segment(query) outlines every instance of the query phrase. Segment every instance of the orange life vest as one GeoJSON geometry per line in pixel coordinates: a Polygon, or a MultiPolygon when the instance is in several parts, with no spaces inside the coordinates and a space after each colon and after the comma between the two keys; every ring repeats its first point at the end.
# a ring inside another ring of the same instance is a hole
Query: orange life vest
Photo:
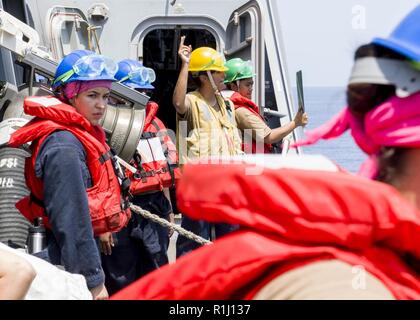
{"type": "Polygon", "coordinates": [[[129,176],[131,181],[130,190],[133,195],[136,195],[152,191],[160,191],[166,188],[174,186],[176,181],[180,178],[181,174],[177,165],[178,159],[176,148],[170,137],[164,124],[156,116],[159,106],[153,102],[149,102],[146,108],[146,118],[143,133],[134,156],[135,167],[139,170],[134,174],[127,169],[126,174],[129,176]]]}
{"type": "Polygon", "coordinates": [[[202,247],[181,258],[175,263],[152,272],[114,295],[111,299],[167,299],[171,300],[206,299],[252,299],[261,287],[272,277],[312,262],[328,259],[338,259],[355,266],[360,266],[380,280],[397,299],[420,299],[420,278],[414,267],[405,258],[408,254],[418,261],[420,257],[420,213],[400,196],[397,191],[388,185],[344,173],[312,170],[280,169],[267,167],[258,175],[246,174],[256,168],[254,164],[188,164],[184,166],[183,175],[178,185],[177,198],[179,209],[193,219],[236,224],[240,224],[240,230],[215,241],[212,245],[202,247]]]}
{"type": "MultiPolygon", "coordinates": [[[[259,112],[259,108],[252,100],[248,99],[237,92],[234,92],[230,98],[230,100],[234,103],[235,109],[242,108],[246,108],[258,117],[265,123],[265,119],[261,116],[259,112]]],[[[271,144],[264,143],[264,153],[272,153],[273,148],[271,144]]],[[[252,140],[251,153],[253,154],[257,153],[257,148],[255,140],[252,140]]],[[[242,151],[249,150],[249,148],[244,142],[242,145],[242,151]]]]}
{"type": "Polygon", "coordinates": [[[17,209],[31,222],[38,217],[42,217],[46,226],[50,227],[43,204],[43,181],[36,176],[34,168],[38,153],[45,139],[52,133],[59,130],[65,130],[71,132],[82,144],[86,152],[86,160],[92,181],[92,187],[87,189],[88,201],[94,234],[99,235],[106,232],[116,232],[125,226],[130,218],[131,214],[126,197],[122,195],[122,189],[120,185],[119,178],[126,182],[122,177],[117,177],[114,167],[114,159],[109,147],[104,143],[99,142],[95,137],[95,127],[72,107],[53,97],[27,97],[24,101],[24,109],[25,113],[36,117],[23,127],[14,132],[9,141],[9,146],[16,147],[31,141],[32,156],[26,159],[25,168],[25,175],[26,183],[32,194],[20,200],[16,205],[17,209]]]}

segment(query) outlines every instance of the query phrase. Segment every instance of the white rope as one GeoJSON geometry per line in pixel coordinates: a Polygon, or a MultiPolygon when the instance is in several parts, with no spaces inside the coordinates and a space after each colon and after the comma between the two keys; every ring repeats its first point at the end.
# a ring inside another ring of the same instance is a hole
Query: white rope
{"type": "Polygon", "coordinates": [[[134,212],[163,226],[167,228],[172,229],[177,232],[183,236],[188,238],[202,245],[207,245],[212,244],[212,242],[197,235],[175,224],[171,223],[165,219],[161,218],[157,215],[153,214],[152,213],[137,206],[131,203],[130,204],[130,209],[134,212]]]}

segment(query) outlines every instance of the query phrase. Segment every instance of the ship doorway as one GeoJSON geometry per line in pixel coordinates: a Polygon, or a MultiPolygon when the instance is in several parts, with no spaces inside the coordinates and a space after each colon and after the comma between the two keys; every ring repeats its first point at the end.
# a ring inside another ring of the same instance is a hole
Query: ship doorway
{"type": "MultiPolygon", "coordinates": [[[[155,70],[157,79],[153,84],[154,88],[151,100],[159,104],[160,107],[157,115],[164,123],[168,128],[176,132],[176,111],[172,104],[172,96],[177,81],[181,66],[181,62],[178,56],[178,48],[181,36],[186,36],[185,45],[191,45],[193,49],[204,46],[210,47],[216,49],[217,45],[215,36],[207,30],[203,29],[181,29],[181,27],[172,29],[155,29],[147,33],[143,41],[143,64],[155,70]]],[[[188,91],[195,90],[193,84],[189,84],[188,91]]]]}

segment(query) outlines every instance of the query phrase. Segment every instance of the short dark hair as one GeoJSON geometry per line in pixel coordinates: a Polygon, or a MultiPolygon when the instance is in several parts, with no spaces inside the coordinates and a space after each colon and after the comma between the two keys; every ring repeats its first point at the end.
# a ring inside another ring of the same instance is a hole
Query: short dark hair
{"type": "Polygon", "coordinates": [[[230,90],[234,90],[232,88],[232,84],[233,84],[231,81],[230,83],[226,83],[226,87],[230,90]]]}
{"type": "MultiPolygon", "coordinates": [[[[198,72],[191,72],[191,79],[195,85],[195,86],[199,87],[201,86],[201,82],[199,78],[202,75],[207,77],[207,71],[202,71],[198,72]]],[[[217,71],[211,70],[210,71],[211,75],[217,71]]]]}

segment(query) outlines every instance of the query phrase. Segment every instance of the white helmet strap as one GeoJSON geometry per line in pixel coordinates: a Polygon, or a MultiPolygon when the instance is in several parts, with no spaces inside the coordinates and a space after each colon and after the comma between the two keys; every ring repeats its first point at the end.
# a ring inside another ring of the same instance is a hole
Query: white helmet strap
{"type": "Polygon", "coordinates": [[[218,89],[215,83],[212,75],[210,70],[207,70],[206,72],[212,87],[215,93],[218,92],[218,89]]]}
{"type": "Polygon", "coordinates": [[[386,58],[366,57],[356,60],[348,84],[365,83],[391,85],[396,85],[396,94],[400,97],[406,97],[420,90],[420,71],[416,70],[410,66],[408,62],[404,60],[398,60],[386,58]]]}

